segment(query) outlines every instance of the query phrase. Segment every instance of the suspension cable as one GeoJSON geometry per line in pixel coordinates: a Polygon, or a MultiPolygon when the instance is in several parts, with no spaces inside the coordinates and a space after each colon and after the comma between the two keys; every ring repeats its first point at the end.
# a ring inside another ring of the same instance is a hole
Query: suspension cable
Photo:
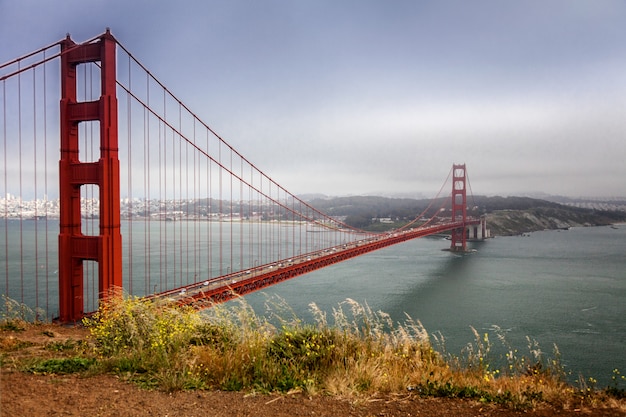
{"type": "MultiPolygon", "coordinates": [[[[24,72],[37,67],[56,58],[69,53],[76,49],[82,45],[88,44],[100,39],[103,35],[99,35],[80,44],[77,44],[68,48],[63,51],[42,59],[30,65],[18,68],[18,69],[10,73],[0,76],[0,81],[7,79],[24,72]]],[[[64,40],[63,39],[25,55],[2,64],[0,64],[0,69],[16,64],[35,55],[42,53],[49,49],[59,46],[64,40]]]]}
{"type": "MultiPolygon", "coordinates": [[[[430,202],[428,206],[419,214],[416,217],[416,218],[407,224],[397,229],[399,231],[405,230],[417,222],[424,214],[428,212],[428,211],[434,203],[439,197],[447,183],[453,171],[451,168],[447,176],[436,195],[430,202]]],[[[422,225],[427,225],[431,221],[432,221],[436,214],[432,218],[422,225]]]]}
{"type": "MultiPolygon", "coordinates": [[[[328,215],[316,209],[286,190],[252,163],[229,144],[209,126],[204,122],[193,112],[144,66],[126,47],[116,40],[119,47],[160,87],[173,99],[177,102],[179,106],[187,112],[235,155],[247,164],[254,168],[254,170],[271,183],[289,195],[290,197],[302,202],[304,206],[310,208],[318,215],[329,220],[329,224],[317,222],[314,218],[308,218],[306,219],[317,223],[327,228],[334,229],[328,225],[337,224],[343,228],[358,233],[372,233],[351,226],[332,218],[328,215]]],[[[158,114],[153,109],[147,108],[151,113],[179,135],[193,147],[207,157],[211,158],[208,153],[192,142],[189,138],[158,114]]],[[[218,163],[219,166],[237,179],[258,192],[259,190],[217,161],[213,161],[218,163]]],[[[140,103],[145,106],[142,100],[119,81],[118,85],[140,103]]],[[[274,201],[284,209],[291,212],[291,209],[278,201],[274,201]]],[[[301,217],[303,213],[292,213],[301,217]]],[[[270,200],[274,200],[271,197],[267,196],[270,200]]]]}

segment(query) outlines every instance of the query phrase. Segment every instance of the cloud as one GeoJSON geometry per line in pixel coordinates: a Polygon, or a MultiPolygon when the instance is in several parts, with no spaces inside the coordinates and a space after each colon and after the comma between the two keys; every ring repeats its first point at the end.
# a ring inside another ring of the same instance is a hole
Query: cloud
{"type": "Polygon", "coordinates": [[[581,195],[624,194],[624,186],[616,178],[624,178],[626,87],[626,37],[623,28],[626,6],[620,1],[593,2],[564,0],[511,3],[490,0],[426,2],[401,1],[390,4],[373,1],[333,2],[212,2],[191,1],[182,3],[68,0],[62,10],[56,5],[27,0],[0,5],[0,62],[61,38],[69,31],[76,41],[87,39],[111,26],[114,35],[190,108],[253,163],[291,191],[298,193],[356,194],[384,190],[438,190],[452,163],[466,162],[477,193],[513,193],[532,190],[581,195]]]}

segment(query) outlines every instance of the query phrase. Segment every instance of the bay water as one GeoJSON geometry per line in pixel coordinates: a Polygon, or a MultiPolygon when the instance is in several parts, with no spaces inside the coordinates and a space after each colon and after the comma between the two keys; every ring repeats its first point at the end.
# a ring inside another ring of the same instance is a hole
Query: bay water
{"type": "Polygon", "coordinates": [[[554,357],[554,345],[558,346],[563,366],[570,381],[597,379],[599,387],[609,385],[614,369],[626,374],[626,224],[617,228],[605,227],[573,228],[569,230],[536,232],[524,236],[500,237],[469,245],[476,251],[463,255],[443,251],[450,243],[442,239],[422,238],[394,246],[329,267],[265,290],[265,295],[257,293],[247,296],[248,303],[261,312],[268,295],[280,296],[300,316],[310,319],[308,304],[312,302],[329,314],[347,298],[366,304],[373,310],[388,313],[395,321],[403,322],[408,314],[412,319],[420,320],[430,334],[444,336],[446,352],[459,355],[465,346],[474,341],[473,327],[482,337],[486,332],[495,349],[506,347],[496,338],[498,332],[504,336],[508,344],[522,355],[530,356],[529,341],[538,343],[539,348],[550,357],[554,357]]]}
{"type": "MultiPolygon", "coordinates": [[[[554,345],[558,347],[563,365],[571,382],[592,377],[602,386],[609,385],[614,368],[626,374],[626,225],[534,232],[525,236],[500,237],[470,244],[471,253],[461,254],[444,251],[450,243],[442,238],[422,238],[396,245],[325,268],[246,296],[245,300],[260,314],[264,314],[267,298],[281,298],[304,321],[313,321],[308,304],[314,303],[331,317],[333,308],[337,308],[348,298],[390,315],[394,321],[403,322],[407,315],[422,322],[428,332],[445,340],[445,351],[458,355],[467,344],[474,341],[473,327],[482,336],[487,333],[495,348],[500,344],[495,333],[504,335],[508,343],[522,355],[529,355],[528,340],[536,341],[543,352],[552,357],[554,345]]],[[[59,225],[34,221],[22,222],[0,222],[0,246],[2,282],[0,293],[53,314],[57,311],[56,243],[59,225]],[[32,251],[34,235],[38,235],[36,251],[32,251]]],[[[146,233],[137,230],[133,239],[133,286],[148,293],[154,285],[141,283],[145,239],[146,233]]],[[[135,222],[132,229],[175,227],[161,222],[135,222]]],[[[155,232],[150,235],[157,249],[163,234],[155,232]]]]}

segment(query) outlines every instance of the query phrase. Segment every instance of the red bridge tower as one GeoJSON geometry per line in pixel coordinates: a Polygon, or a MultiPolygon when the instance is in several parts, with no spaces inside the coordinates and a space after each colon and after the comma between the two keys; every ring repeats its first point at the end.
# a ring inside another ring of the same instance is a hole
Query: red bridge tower
{"type": "Polygon", "coordinates": [[[466,235],[467,208],[466,187],[466,168],[465,164],[454,164],[453,167],[452,190],[452,207],[451,222],[462,222],[463,226],[452,230],[450,251],[465,251],[467,238],[466,235]]]}
{"type": "Polygon", "coordinates": [[[83,317],[84,303],[83,260],[98,261],[98,281],[99,299],[106,298],[111,288],[122,288],[122,241],[120,229],[120,181],[118,151],[118,119],[116,91],[116,41],[107,29],[106,33],[93,42],[77,45],[68,36],[61,44],[61,54],[60,151],[59,173],[60,179],[59,287],[60,304],[59,319],[63,322],[77,321],[83,317]],[[77,86],[76,71],[78,64],[100,61],[101,93],[99,100],[88,102],[77,102],[77,86]],[[99,186],[99,235],[91,236],[83,235],[81,229],[81,185],[91,184],[99,186]],[[99,121],[100,141],[100,156],[97,162],[80,162],[79,157],[79,122],[99,121]]]}

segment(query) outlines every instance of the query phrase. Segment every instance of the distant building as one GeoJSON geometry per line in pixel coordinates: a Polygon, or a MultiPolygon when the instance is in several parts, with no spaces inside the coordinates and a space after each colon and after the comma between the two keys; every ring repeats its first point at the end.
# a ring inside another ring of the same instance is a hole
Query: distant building
{"type": "Polygon", "coordinates": [[[390,217],[386,217],[384,218],[372,218],[372,222],[375,223],[377,222],[387,224],[391,224],[395,222],[390,217]]]}

